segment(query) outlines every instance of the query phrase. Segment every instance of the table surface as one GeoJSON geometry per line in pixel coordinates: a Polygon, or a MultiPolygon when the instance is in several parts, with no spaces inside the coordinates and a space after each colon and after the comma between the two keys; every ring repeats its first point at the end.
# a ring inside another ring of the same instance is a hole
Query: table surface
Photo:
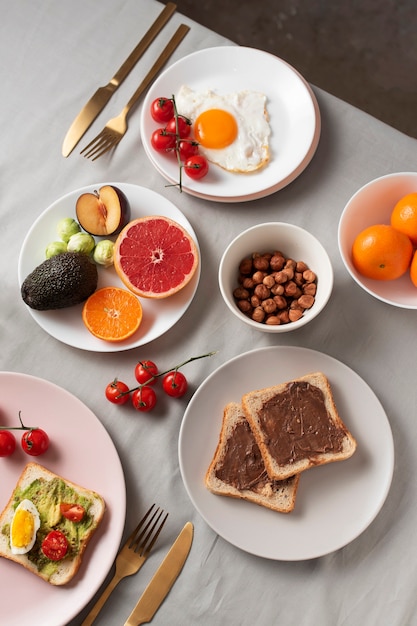
{"type": "MultiPolygon", "coordinates": [[[[355,284],[344,269],[337,247],[337,228],[341,213],[350,196],[366,182],[387,173],[417,170],[417,142],[314,86],[321,114],[322,130],[319,147],[310,165],[291,185],[267,198],[245,203],[227,204],[204,201],[165,186],[165,181],[149,162],[139,141],[140,104],[131,116],[128,133],[111,157],[92,162],[80,157],[78,148],[67,160],[61,156],[62,141],[74,116],[98,86],[106,83],[162,7],[153,0],[67,0],[52,3],[47,0],[20,0],[8,3],[0,28],[1,128],[0,174],[1,184],[1,370],[32,374],[57,384],[81,399],[98,417],[114,441],[124,469],[127,494],[125,536],[149,504],[155,500],[170,512],[169,522],[143,572],[120,583],[95,623],[122,624],[182,525],[189,520],[196,526],[193,547],[182,573],[153,620],[154,625],[283,624],[334,626],[381,625],[400,626],[416,623],[416,564],[413,547],[416,543],[417,507],[416,481],[409,479],[417,474],[416,386],[415,381],[417,342],[415,311],[394,308],[370,297],[355,284]],[[392,486],[380,514],[360,536],[338,551],[313,560],[288,562],[264,559],[235,548],[214,533],[194,508],[180,478],[177,447],[181,419],[191,394],[210,373],[234,356],[255,348],[277,345],[309,347],[334,357],[358,373],[378,397],[390,421],[396,454],[392,486]],[[132,351],[101,355],[71,348],[47,335],[32,319],[21,300],[16,273],[21,243],[36,218],[57,198],[78,188],[102,181],[128,182],[152,188],[178,206],[194,227],[202,251],[202,274],[197,294],[188,311],[172,330],[146,346],[132,351]],[[335,276],[334,292],[324,312],[303,330],[277,335],[260,333],[239,326],[222,301],[217,285],[217,269],[224,247],[241,229],[269,220],[287,221],[309,229],[322,243],[331,257],[335,276]],[[216,357],[195,362],[187,371],[192,385],[188,395],[151,415],[138,415],[105,402],[102,389],[114,376],[131,377],[135,362],[146,357],[169,367],[188,357],[218,349],[216,357]]],[[[200,49],[233,43],[176,13],[166,30],[167,34],[183,21],[192,27],[169,63],[200,49]]],[[[80,146],[126,103],[160,44],[155,41],[145,57],[138,63],[80,146]]],[[[92,602],[69,624],[80,624],[92,602]]],[[[11,565],[1,561],[0,569],[11,565]]]]}

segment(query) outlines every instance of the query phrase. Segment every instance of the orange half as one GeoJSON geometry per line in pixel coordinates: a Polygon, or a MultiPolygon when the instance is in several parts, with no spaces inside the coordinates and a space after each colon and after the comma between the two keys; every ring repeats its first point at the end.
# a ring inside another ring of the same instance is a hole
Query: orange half
{"type": "Polygon", "coordinates": [[[116,287],[105,287],[94,292],[85,302],[82,313],[82,318],[85,325],[90,332],[97,337],[105,341],[114,342],[122,341],[132,336],[140,326],[142,319],[142,307],[140,302],[134,294],[124,289],[116,287]]]}

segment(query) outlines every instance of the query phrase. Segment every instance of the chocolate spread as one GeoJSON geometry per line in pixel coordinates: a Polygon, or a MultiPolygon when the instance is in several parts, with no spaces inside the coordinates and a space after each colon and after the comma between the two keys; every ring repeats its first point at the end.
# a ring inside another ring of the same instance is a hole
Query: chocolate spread
{"type": "Polygon", "coordinates": [[[226,483],[231,485],[240,490],[249,489],[256,491],[269,481],[260,452],[248,423],[244,420],[236,424],[227,442],[224,455],[221,463],[216,468],[216,477],[226,483]]]}
{"type": "Polygon", "coordinates": [[[343,441],[346,431],[335,425],[327,411],[324,396],[320,388],[303,381],[289,382],[284,391],[265,402],[259,414],[259,420],[266,435],[265,442],[272,456],[280,466],[307,458],[314,462],[314,458],[323,453],[342,451],[343,441]]]}

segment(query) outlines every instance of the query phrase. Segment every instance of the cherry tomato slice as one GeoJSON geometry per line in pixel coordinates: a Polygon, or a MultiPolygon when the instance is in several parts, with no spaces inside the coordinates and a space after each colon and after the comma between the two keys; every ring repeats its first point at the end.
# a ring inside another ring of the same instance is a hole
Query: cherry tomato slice
{"type": "Polygon", "coordinates": [[[182,397],[186,392],[188,388],[188,383],[186,378],[182,372],[176,370],[171,372],[170,372],[164,376],[162,385],[165,392],[170,396],[176,398],[182,397]]]}
{"type": "Polygon", "coordinates": [[[184,161],[190,157],[198,154],[199,146],[198,142],[191,140],[181,140],[178,145],[180,160],[184,161]]]}
{"type": "Polygon", "coordinates": [[[197,180],[203,178],[208,172],[208,161],[204,156],[200,155],[195,155],[190,157],[185,161],[184,166],[184,170],[189,177],[197,180]]]}
{"type": "Polygon", "coordinates": [[[129,388],[126,384],[116,379],[108,384],[105,390],[105,395],[108,400],[113,403],[121,405],[126,403],[129,399],[129,393],[128,395],[129,388]],[[126,395],[120,395],[124,393],[126,395]]]}
{"type": "Polygon", "coordinates": [[[49,446],[49,438],[46,432],[39,428],[27,430],[22,436],[21,442],[21,446],[25,453],[32,456],[37,456],[41,455],[46,452],[49,446]]]}
{"type": "Polygon", "coordinates": [[[152,410],[156,404],[157,400],[156,394],[153,388],[148,385],[146,385],[134,391],[132,395],[132,403],[135,409],[141,412],[147,412],[152,410]]]}
{"type": "Polygon", "coordinates": [[[60,508],[61,514],[67,519],[73,522],[79,522],[83,519],[85,512],[84,507],[76,503],[61,503],[60,508]]]}
{"type": "Polygon", "coordinates": [[[12,432],[5,430],[0,430],[0,457],[6,457],[12,455],[15,450],[16,446],[16,441],[15,437],[12,432]]]}
{"type": "Polygon", "coordinates": [[[41,547],[42,551],[47,558],[53,561],[58,561],[64,558],[67,553],[68,549],[68,542],[65,536],[60,530],[54,530],[49,532],[43,541],[41,547]]]}
{"type": "Polygon", "coordinates": [[[166,123],[171,119],[174,114],[174,107],[172,99],[170,99],[163,97],[159,97],[152,102],[150,112],[151,110],[151,115],[154,120],[159,123],[166,123]]]}
{"type": "Polygon", "coordinates": [[[153,378],[158,374],[158,368],[155,363],[149,360],[148,360],[138,362],[135,368],[135,379],[141,384],[155,385],[156,379],[157,378],[153,378]]]}
{"type": "Polygon", "coordinates": [[[176,144],[176,137],[166,131],[166,129],[161,128],[154,131],[151,136],[151,144],[154,149],[159,152],[168,152],[174,149],[176,144]]]}
{"type": "MultiPolygon", "coordinates": [[[[180,139],[185,139],[190,135],[191,131],[191,121],[184,116],[178,115],[177,119],[178,121],[178,135],[180,139]]],[[[166,126],[165,130],[169,133],[177,134],[177,129],[175,116],[169,120],[166,126]]]]}

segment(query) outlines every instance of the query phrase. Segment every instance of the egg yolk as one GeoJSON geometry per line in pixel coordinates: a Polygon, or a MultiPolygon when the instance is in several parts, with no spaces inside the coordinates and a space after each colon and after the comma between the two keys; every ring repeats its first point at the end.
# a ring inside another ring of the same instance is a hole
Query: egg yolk
{"type": "Polygon", "coordinates": [[[194,127],[195,138],[198,143],[207,148],[220,149],[232,144],[236,138],[238,133],[238,128],[237,123],[233,115],[226,111],[221,109],[211,109],[203,112],[198,116],[195,122],[194,127]]]}
{"type": "Polygon", "coordinates": [[[12,528],[12,537],[13,545],[19,548],[24,547],[29,544],[33,536],[34,530],[34,519],[32,514],[26,510],[22,509],[15,512],[12,528]]]}

